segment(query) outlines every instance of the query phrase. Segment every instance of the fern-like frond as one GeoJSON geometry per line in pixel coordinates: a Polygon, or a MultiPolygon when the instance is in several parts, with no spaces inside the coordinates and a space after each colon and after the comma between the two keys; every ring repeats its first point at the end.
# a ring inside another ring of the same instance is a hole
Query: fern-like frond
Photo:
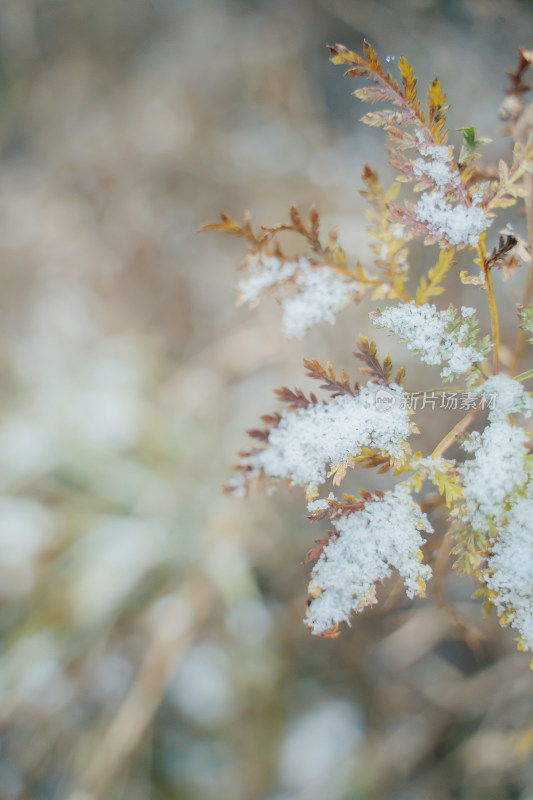
{"type": "Polygon", "coordinates": [[[355,396],[359,393],[360,389],[359,383],[355,382],[353,386],[350,385],[349,377],[343,368],[338,379],[332,365],[329,361],[325,368],[320,365],[318,361],[304,359],[304,366],[307,370],[306,375],[316,380],[323,381],[319,387],[331,393],[332,397],[335,397],[344,394],[355,396]]]}
{"type": "Polygon", "coordinates": [[[205,224],[200,228],[200,232],[220,232],[229,234],[245,240],[254,248],[261,248],[266,241],[268,237],[263,233],[256,236],[252,231],[251,218],[248,212],[245,212],[241,226],[225,213],[221,213],[221,221],[219,222],[205,224]]]}
{"type": "Polygon", "coordinates": [[[282,300],[283,316],[282,329],[291,337],[302,338],[311,327],[323,322],[334,323],[337,314],[351,301],[359,301],[367,290],[374,287],[374,282],[365,277],[358,263],[351,269],[347,266],[345,252],[338,243],[336,229],[330,231],[325,241],[321,241],[319,214],[313,206],[309,211],[309,222],[304,222],[298,209],[293,206],[290,210],[290,222],[272,227],[262,227],[260,233],[254,235],[249,214],[245,215],[242,225],[237,224],[229,216],[222,214],[222,221],[205,225],[201,230],[221,232],[236,236],[246,241],[248,250],[243,266],[248,274],[237,282],[238,304],[248,303],[253,306],[257,304],[261,295],[267,291],[287,290],[287,296],[282,300]],[[280,245],[279,234],[291,232],[305,238],[306,251],[303,255],[289,257],[285,256],[280,245]]]}
{"type": "Polygon", "coordinates": [[[384,296],[391,300],[397,298],[409,302],[411,298],[405,293],[404,288],[408,273],[408,267],[406,241],[408,235],[403,227],[391,219],[390,207],[396,198],[400,190],[400,185],[396,182],[386,193],[382,187],[377,173],[366,164],[362,176],[366,189],[359,191],[369,204],[365,214],[370,221],[369,233],[376,242],[370,246],[376,256],[375,263],[385,276],[385,281],[379,283],[372,295],[372,299],[379,299],[384,296]]]}
{"type": "Polygon", "coordinates": [[[370,376],[371,380],[385,384],[395,383],[402,384],[405,374],[403,369],[397,372],[393,382],[392,376],[392,365],[390,356],[387,355],[381,364],[377,356],[377,347],[375,341],[369,341],[367,337],[361,335],[358,340],[357,345],[357,350],[353,353],[356,358],[363,362],[363,366],[359,368],[361,372],[370,376]]]}
{"type": "Polygon", "coordinates": [[[456,263],[454,260],[454,250],[451,248],[447,250],[441,250],[436,265],[429,270],[427,276],[421,276],[419,284],[416,293],[416,304],[421,304],[428,301],[429,298],[438,296],[444,292],[445,290],[442,284],[449,272],[456,263]]]}
{"type": "Polygon", "coordinates": [[[383,127],[389,134],[395,146],[402,150],[422,145],[440,145],[446,142],[448,133],[445,127],[447,107],[445,103],[446,99],[438,79],[434,80],[429,88],[428,111],[427,119],[421,108],[416,88],[417,80],[413,68],[403,56],[398,63],[402,79],[402,88],[388,70],[384,70],[375,50],[366,40],[363,49],[364,56],[358,55],[342,45],[329,46],[333,63],[347,66],[346,77],[363,77],[374,85],[354,91],[355,96],[366,102],[374,103],[384,101],[393,105],[396,109],[370,113],[363,120],[366,124],[383,127]],[[402,126],[414,126],[415,136],[411,131],[404,130],[402,126]]]}
{"type": "Polygon", "coordinates": [[[343,516],[355,513],[364,509],[368,502],[380,500],[384,497],[384,493],[378,489],[373,493],[360,488],[359,493],[360,497],[358,498],[350,494],[342,494],[342,501],[335,498],[328,498],[323,501],[324,507],[312,512],[308,517],[313,521],[321,521],[327,518],[332,520],[336,520],[343,516]]]}
{"type": "Polygon", "coordinates": [[[416,87],[417,83],[417,79],[412,66],[403,56],[399,60],[398,65],[403,81],[403,94],[409,106],[415,110],[422,120],[424,116],[420,109],[420,104],[417,98],[417,91],[416,87]]]}
{"type": "Polygon", "coordinates": [[[446,96],[442,89],[439,79],[435,78],[430,84],[428,94],[428,114],[429,126],[434,139],[437,144],[445,144],[448,137],[448,131],[445,127],[447,113],[450,107],[446,105],[446,96]]]}
{"type": "Polygon", "coordinates": [[[292,390],[284,386],[279,389],[274,389],[275,393],[280,401],[288,405],[288,407],[294,409],[307,408],[311,405],[319,403],[315,393],[311,393],[308,399],[303,392],[296,387],[292,390]]]}

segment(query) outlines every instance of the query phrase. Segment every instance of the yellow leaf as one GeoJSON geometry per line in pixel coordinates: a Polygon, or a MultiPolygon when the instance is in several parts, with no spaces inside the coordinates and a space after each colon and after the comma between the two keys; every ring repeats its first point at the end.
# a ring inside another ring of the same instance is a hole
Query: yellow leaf
{"type": "Polygon", "coordinates": [[[476,285],[484,288],[484,279],[479,276],[473,276],[468,274],[467,270],[462,270],[459,276],[462,283],[466,285],[476,285]]]}
{"type": "Polygon", "coordinates": [[[404,96],[410,106],[418,112],[420,111],[420,105],[417,99],[417,91],[416,89],[417,79],[415,74],[413,68],[403,56],[399,59],[398,66],[403,79],[404,96]]]}
{"type": "Polygon", "coordinates": [[[307,502],[311,502],[315,500],[318,495],[318,488],[315,486],[309,486],[306,490],[306,500],[307,502]]]}
{"type": "Polygon", "coordinates": [[[448,136],[448,132],[444,127],[446,120],[446,115],[449,107],[445,105],[446,100],[446,96],[442,89],[439,79],[435,78],[430,85],[428,95],[428,115],[430,128],[436,141],[440,144],[445,144],[448,136]]]}
{"type": "Polygon", "coordinates": [[[447,276],[448,273],[456,263],[453,259],[454,253],[453,247],[449,249],[440,251],[439,258],[436,265],[428,271],[427,278],[423,276],[420,280],[420,283],[416,293],[416,301],[419,305],[427,301],[428,298],[438,296],[445,291],[444,287],[440,286],[447,276]]]}

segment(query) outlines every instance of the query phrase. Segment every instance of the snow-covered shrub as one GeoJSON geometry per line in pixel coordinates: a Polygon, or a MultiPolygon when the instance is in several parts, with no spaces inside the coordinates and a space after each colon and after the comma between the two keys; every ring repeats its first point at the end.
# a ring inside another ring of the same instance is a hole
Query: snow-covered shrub
{"type": "MultiPolygon", "coordinates": [[[[370,313],[370,322],[396,336],[427,365],[439,365],[444,382],[461,378],[466,387],[465,415],[430,453],[412,452],[411,437],[418,432],[403,369],[393,372],[390,356],[378,357],[376,344],[361,334],[355,351],[367,383],[352,382],[343,369],[338,376],[332,366],[305,360],[307,372],[330,397],[326,400],[285,387],[276,391],[286,410],[262,417],[265,428],[249,431],[256,445],[242,452],[237,472],[226,484],[226,491],[242,497],[254,483],[271,488],[281,481],[305,488],[311,520],[330,519],[334,529],[307,554],[314,563],[306,625],[319,636],[338,636],[340,623],[375,601],[375,586],[397,570],[409,596],[422,595],[433,570],[422,551],[426,535],[436,535],[422,500],[414,498],[430,481],[438,490],[452,530],[454,565],[477,578],[487,606],[496,606],[501,623],[517,629],[520,648],[533,649],[533,462],[527,430],[521,420],[533,416],[533,401],[522,383],[533,376],[533,369],[518,374],[526,343],[526,330],[533,330],[533,279],[529,279],[519,314],[516,342],[502,351],[493,279],[496,272],[508,279],[520,263],[531,269],[530,246],[507,226],[497,237],[506,220],[495,222],[497,212],[525,199],[528,231],[533,227],[533,114],[526,112],[524,74],[533,60],[533,52],[522,49],[500,114],[515,142],[510,165],[501,160],[497,168],[479,162],[479,148],[490,140],[477,137],[474,127],[465,127],[459,154],[448,142],[446,97],[438,79],[431,81],[425,109],[418,96],[413,68],[403,57],[398,62],[400,80],[383,67],[374,49],[366,42],[362,56],[339,45],[330,48],[333,62],[347,67],[346,75],[366,80],[354,93],[361,101],[386,105],[363,116],[363,122],[388,133],[390,162],[398,173],[397,182],[385,192],[375,171],[366,165],[363,174],[375,271],[350,263],[334,231],[321,238],[318,212],[312,208],[307,223],[293,206],[288,224],[253,231],[248,214],[240,225],[227,216],[203,229],[235,234],[247,243],[246,275],[238,281],[239,301],[255,303],[266,289],[282,293],[283,330],[300,339],[310,327],[323,322],[333,324],[341,309],[366,295],[383,305],[370,313]],[[337,488],[350,468],[373,468],[399,477],[393,488],[338,497],[331,491],[320,498],[319,490],[330,477],[337,488]],[[483,334],[476,308],[433,304],[454,281],[477,286],[488,302],[490,333],[483,334]],[[438,249],[436,256],[428,249],[428,272],[417,280],[410,272],[409,243],[419,236],[438,249]],[[302,236],[306,251],[297,257],[284,255],[279,239],[286,230],[302,236]],[[472,252],[474,273],[458,272],[454,256],[458,249],[472,252]],[[457,439],[467,455],[464,460],[442,457],[457,439]],[[410,182],[418,201],[399,200],[401,185],[410,182]],[[485,419],[483,430],[467,433],[473,422],[485,419]]],[[[446,407],[445,395],[465,390],[462,386],[427,390],[446,407]]]]}

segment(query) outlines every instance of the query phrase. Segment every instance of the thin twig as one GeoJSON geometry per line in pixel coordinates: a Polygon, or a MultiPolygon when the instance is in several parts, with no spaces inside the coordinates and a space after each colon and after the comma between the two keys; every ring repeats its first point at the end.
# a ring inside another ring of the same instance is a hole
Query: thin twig
{"type": "Polygon", "coordinates": [[[475,408],[471,409],[446,435],[437,446],[431,454],[431,457],[435,459],[442,455],[449,448],[459,435],[461,435],[469,426],[476,415],[481,410],[482,406],[480,405],[475,408]]]}
{"type": "Polygon", "coordinates": [[[173,670],[183,658],[196,636],[196,630],[212,609],[214,601],[214,590],[202,574],[196,572],[191,574],[169,604],[164,617],[155,630],[136,678],[120,708],[102,736],[89,760],[78,787],[66,800],[96,800],[103,797],[113,778],[123,767],[136,750],[150,724],[165,693],[173,670]]]}

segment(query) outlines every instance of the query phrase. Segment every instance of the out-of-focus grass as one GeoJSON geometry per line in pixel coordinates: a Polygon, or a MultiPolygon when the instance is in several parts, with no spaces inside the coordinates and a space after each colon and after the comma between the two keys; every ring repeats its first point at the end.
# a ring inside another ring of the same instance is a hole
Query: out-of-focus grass
{"type": "MultiPolygon", "coordinates": [[[[340,73],[327,63],[326,42],[338,40],[359,48],[364,34],[384,53],[409,55],[425,83],[438,71],[454,107],[452,120],[492,133],[505,78],[532,13],[523,3],[337,2],[65,2],[18,0],[0,5],[0,359],[3,390],[0,402],[0,716],[0,796],[7,798],[93,797],[296,800],[300,798],[526,798],[532,791],[533,775],[515,741],[533,724],[527,661],[493,622],[482,623],[468,586],[449,585],[451,601],[484,638],[478,651],[472,653],[447,615],[430,601],[412,606],[384,602],[360,617],[337,641],[314,640],[302,624],[308,569],[300,562],[319,532],[308,525],[302,500],[287,494],[238,502],[223,497],[220,488],[247,428],[274,405],[273,386],[298,383],[303,355],[349,365],[352,343],[365,323],[364,310],[345,310],[337,328],[314,331],[301,344],[282,339],[275,302],[252,312],[235,309],[232,287],[239,246],[212,236],[196,237],[198,227],[224,210],[236,216],[249,207],[258,223],[281,222],[289,205],[317,203],[326,226],[337,224],[349,255],[368,261],[359,190],[362,165],[384,163],[384,140],[356,123],[360,114],[340,73]]],[[[505,289],[512,301],[520,299],[519,278],[505,289]]],[[[506,141],[493,145],[495,155],[506,152],[506,141]]]]}

